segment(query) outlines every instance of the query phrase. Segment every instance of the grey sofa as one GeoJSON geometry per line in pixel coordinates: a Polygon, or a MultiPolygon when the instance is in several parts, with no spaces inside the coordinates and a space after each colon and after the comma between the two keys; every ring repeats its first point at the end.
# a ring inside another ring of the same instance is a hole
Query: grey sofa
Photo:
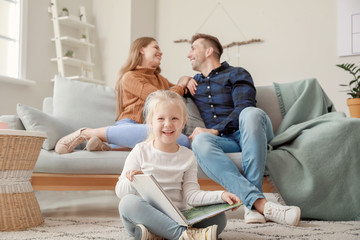
{"type": "MultiPolygon", "coordinates": [[[[59,138],[81,127],[101,127],[111,125],[115,119],[115,98],[113,89],[109,87],[55,77],[54,96],[44,99],[42,111],[30,107],[19,103],[17,107],[18,116],[6,115],[0,116],[0,122],[8,122],[10,128],[44,132],[48,135],[33,172],[32,182],[34,190],[88,190],[113,189],[118,177],[122,170],[126,158],[129,152],[125,151],[90,152],[82,150],[83,146],[71,153],[59,155],[53,149],[56,142],[59,138]]],[[[265,111],[270,117],[275,132],[282,119],[274,86],[257,86],[257,106],[265,111]]],[[[189,113],[189,121],[185,129],[185,133],[189,134],[196,125],[201,124],[199,114],[195,106],[191,100],[186,100],[189,113]]],[[[199,167],[198,177],[201,188],[207,190],[220,189],[220,187],[209,179],[199,167]]],[[[241,153],[229,153],[230,157],[241,171],[241,153]]],[[[264,186],[264,192],[269,191],[269,187],[264,186]]]]}

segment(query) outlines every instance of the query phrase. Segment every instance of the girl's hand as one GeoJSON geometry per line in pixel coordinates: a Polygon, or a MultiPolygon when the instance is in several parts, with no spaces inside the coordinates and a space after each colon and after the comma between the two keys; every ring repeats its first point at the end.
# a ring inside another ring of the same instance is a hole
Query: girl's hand
{"type": "Polygon", "coordinates": [[[130,181],[132,182],[133,180],[133,176],[137,174],[142,174],[144,173],[140,170],[131,170],[127,172],[126,171],[126,176],[129,180],[130,181]]]}
{"type": "MultiPolygon", "coordinates": [[[[232,193],[225,191],[224,191],[221,197],[222,197],[222,201],[223,200],[229,204],[232,205],[236,203],[241,203],[241,202],[240,198],[236,195],[232,193]]],[[[233,208],[232,211],[234,211],[238,209],[240,207],[235,207],[237,208],[233,208]]]]}

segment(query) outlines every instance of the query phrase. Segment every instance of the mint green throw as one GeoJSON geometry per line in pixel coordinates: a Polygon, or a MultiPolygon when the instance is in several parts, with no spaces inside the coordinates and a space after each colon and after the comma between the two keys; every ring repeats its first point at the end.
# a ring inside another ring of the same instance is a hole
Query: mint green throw
{"type": "Polygon", "coordinates": [[[283,115],[283,120],[279,127],[276,135],[270,143],[272,150],[268,153],[266,166],[276,186],[287,204],[299,206],[302,211],[302,218],[329,220],[350,220],[359,219],[360,211],[360,119],[348,118],[341,112],[336,112],[331,101],[322,89],[316,79],[310,79],[291,83],[281,84],[274,83],[283,115]]]}

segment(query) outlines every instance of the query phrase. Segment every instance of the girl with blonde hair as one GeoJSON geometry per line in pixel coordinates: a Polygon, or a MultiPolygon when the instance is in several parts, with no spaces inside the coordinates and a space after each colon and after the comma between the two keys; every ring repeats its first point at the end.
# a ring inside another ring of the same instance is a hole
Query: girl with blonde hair
{"type": "Polygon", "coordinates": [[[149,95],[144,108],[145,119],[149,130],[149,138],[145,141],[136,145],[127,157],[123,170],[116,185],[115,192],[120,199],[119,210],[123,224],[127,232],[136,239],[186,239],[216,239],[225,227],[227,221],[225,213],[211,217],[193,225],[193,229],[180,225],[172,219],[142,199],[131,184],[134,175],[141,174],[150,174],[156,179],[173,202],[180,210],[184,210],[188,205],[195,206],[206,205],[226,202],[230,204],[240,203],[240,199],[234,194],[224,191],[204,191],[200,190],[197,178],[197,162],[194,153],[189,149],[183,146],[179,146],[176,141],[185,125],[187,118],[187,111],[181,96],[176,93],[166,90],[159,90],[149,95]]]}

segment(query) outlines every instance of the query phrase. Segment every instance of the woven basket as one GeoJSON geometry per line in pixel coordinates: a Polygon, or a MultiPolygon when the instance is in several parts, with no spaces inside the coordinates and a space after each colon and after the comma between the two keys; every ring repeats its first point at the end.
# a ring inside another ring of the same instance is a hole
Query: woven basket
{"type": "Polygon", "coordinates": [[[30,181],[31,175],[39,155],[45,137],[38,133],[33,134],[23,131],[0,131],[0,231],[6,231],[23,230],[30,227],[38,226],[44,222],[39,205],[33,191],[30,181]]]}

